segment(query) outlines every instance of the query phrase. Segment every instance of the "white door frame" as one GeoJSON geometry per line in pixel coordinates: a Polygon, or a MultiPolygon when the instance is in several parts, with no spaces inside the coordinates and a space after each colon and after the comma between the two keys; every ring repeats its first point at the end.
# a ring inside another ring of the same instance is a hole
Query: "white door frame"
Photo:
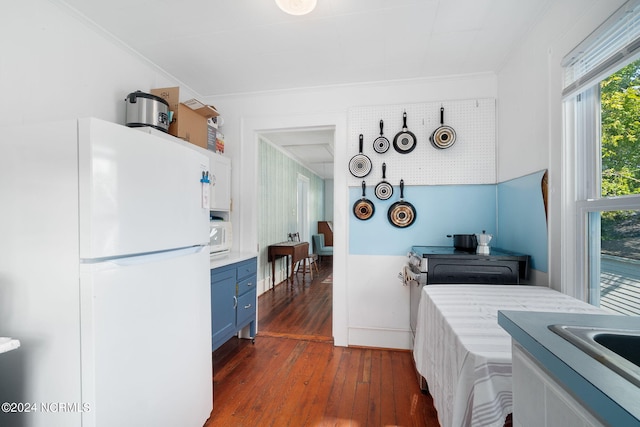
{"type": "Polygon", "coordinates": [[[310,229],[309,218],[308,198],[310,183],[309,178],[301,174],[298,174],[297,179],[297,228],[300,234],[300,242],[309,242],[310,229]]]}
{"type": "Polygon", "coordinates": [[[238,156],[242,156],[244,164],[253,166],[242,169],[242,174],[235,168],[233,186],[243,189],[238,200],[234,202],[235,217],[242,225],[237,233],[241,251],[259,251],[257,239],[258,210],[256,206],[258,182],[258,157],[259,135],[264,132],[283,129],[325,126],[335,128],[334,185],[334,199],[333,228],[334,235],[332,332],[335,346],[348,346],[348,332],[349,328],[347,272],[348,250],[348,221],[350,210],[347,175],[342,168],[338,169],[338,165],[347,164],[352,155],[347,149],[347,112],[332,112],[300,115],[288,114],[278,116],[266,115],[258,117],[241,118],[241,141],[238,156]]]}

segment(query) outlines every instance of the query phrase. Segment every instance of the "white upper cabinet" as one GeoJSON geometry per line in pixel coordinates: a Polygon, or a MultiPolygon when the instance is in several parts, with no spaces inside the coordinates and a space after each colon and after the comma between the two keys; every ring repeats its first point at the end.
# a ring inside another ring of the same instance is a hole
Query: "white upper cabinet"
{"type": "Polygon", "coordinates": [[[231,203],[231,160],[228,158],[213,152],[209,152],[210,164],[211,183],[210,210],[215,211],[230,211],[231,203]]]}

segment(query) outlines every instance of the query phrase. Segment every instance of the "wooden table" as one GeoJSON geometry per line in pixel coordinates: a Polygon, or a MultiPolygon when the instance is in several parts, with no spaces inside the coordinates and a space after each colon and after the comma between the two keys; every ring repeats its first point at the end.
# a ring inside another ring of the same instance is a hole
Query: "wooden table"
{"type": "Polygon", "coordinates": [[[299,261],[303,261],[303,274],[306,274],[306,261],[309,251],[309,242],[283,242],[268,246],[268,259],[272,266],[272,290],[275,286],[275,260],[280,257],[287,257],[286,268],[288,280],[289,278],[293,282],[294,268],[295,264],[299,261]],[[289,275],[289,266],[288,257],[291,256],[291,272],[289,275]]]}

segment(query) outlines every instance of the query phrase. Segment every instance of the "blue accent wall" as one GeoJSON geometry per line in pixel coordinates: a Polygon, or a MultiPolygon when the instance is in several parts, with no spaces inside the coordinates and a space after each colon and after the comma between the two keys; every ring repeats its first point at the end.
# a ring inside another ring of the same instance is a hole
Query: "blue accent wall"
{"type": "Polygon", "coordinates": [[[548,269],[547,227],[541,188],[541,180],[545,171],[541,171],[498,184],[474,185],[405,186],[405,200],[413,205],[417,213],[415,222],[407,228],[395,228],[388,219],[387,212],[390,206],[400,198],[399,186],[394,186],[394,194],[390,200],[382,201],[375,197],[375,183],[367,185],[366,197],[375,205],[374,215],[368,220],[359,220],[353,213],[353,204],[362,197],[362,187],[349,187],[350,208],[349,239],[350,254],[363,255],[405,255],[413,245],[451,246],[453,241],[446,234],[471,234],[485,232],[493,235],[491,246],[531,255],[531,267],[546,273],[548,269]]]}
{"type": "Polygon", "coordinates": [[[366,197],[375,204],[375,214],[368,220],[359,220],[353,213],[353,204],[362,197],[362,187],[350,187],[349,197],[351,210],[350,215],[350,254],[385,255],[405,255],[415,245],[452,246],[452,241],[446,234],[466,234],[479,233],[483,230],[491,234],[495,234],[497,225],[496,218],[496,185],[490,185],[405,186],[405,201],[411,203],[416,211],[416,220],[410,227],[398,228],[392,225],[387,216],[388,209],[393,203],[399,200],[400,194],[399,186],[395,186],[392,198],[383,202],[374,195],[375,183],[367,187],[366,197]]]}
{"type": "Polygon", "coordinates": [[[498,184],[498,231],[502,247],[531,255],[531,268],[544,272],[548,272],[548,242],[547,225],[544,204],[541,188],[541,183],[545,170],[498,184]]]}

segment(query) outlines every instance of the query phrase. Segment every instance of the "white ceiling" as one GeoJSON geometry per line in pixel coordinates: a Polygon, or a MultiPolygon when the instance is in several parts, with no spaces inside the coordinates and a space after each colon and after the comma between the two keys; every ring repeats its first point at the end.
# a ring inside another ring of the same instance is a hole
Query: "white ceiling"
{"type": "Polygon", "coordinates": [[[333,179],[334,137],[334,129],[316,129],[310,130],[306,129],[304,130],[289,130],[274,132],[266,132],[260,135],[274,144],[279,146],[297,161],[316,173],[319,176],[325,179],[333,179]]]}
{"type": "Polygon", "coordinates": [[[290,16],[281,11],[272,0],[56,0],[68,5],[175,77],[203,97],[239,93],[449,75],[499,71],[509,54],[553,0],[318,0],[318,7],[307,16],[290,16]]]}

